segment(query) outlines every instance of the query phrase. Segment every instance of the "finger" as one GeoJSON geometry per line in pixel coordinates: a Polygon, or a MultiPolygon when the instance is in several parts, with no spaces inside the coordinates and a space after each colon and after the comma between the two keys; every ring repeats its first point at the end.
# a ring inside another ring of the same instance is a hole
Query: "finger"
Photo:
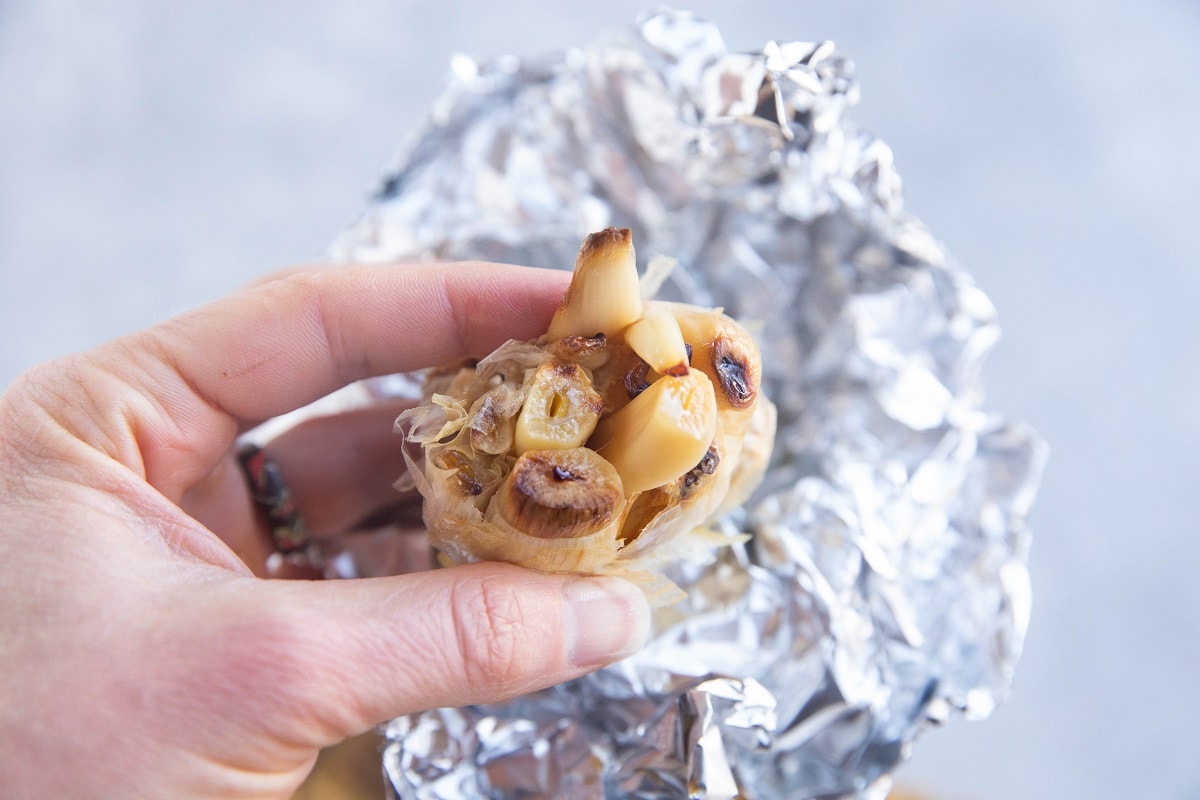
{"type": "Polygon", "coordinates": [[[568,279],[562,272],[472,263],[353,268],[335,272],[308,272],[273,281],[179,319],[161,331],[166,354],[202,396],[240,421],[264,419],[298,407],[354,380],[373,375],[407,371],[488,352],[509,338],[533,338],[543,333],[568,279]]]}
{"type": "Polygon", "coordinates": [[[330,565],[339,577],[365,578],[400,575],[431,570],[435,567],[435,554],[418,516],[414,525],[386,525],[345,535],[326,547],[331,554],[330,565]]]}
{"type": "Polygon", "coordinates": [[[267,528],[265,516],[252,498],[245,474],[232,453],[217,463],[204,478],[196,482],[178,501],[182,510],[218,536],[257,576],[265,575],[267,560],[274,550],[267,528]]]}
{"type": "MultiPolygon", "coordinates": [[[[393,431],[395,418],[409,403],[405,401],[391,401],[377,405],[308,419],[290,428],[263,446],[264,455],[277,465],[284,482],[294,499],[308,535],[317,539],[333,537],[359,527],[379,525],[394,519],[391,511],[401,512],[400,505],[411,504],[413,498],[396,490],[393,484],[405,471],[400,438],[393,431]]],[[[183,494],[179,506],[241,552],[234,542],[248,538],[267,540],[265,514],[254,510],[246,474],[239,469],[226,469],[233,459],[229,459],[183,494]]]]}
{"type": "Polygon", "coordinates": [[[223,541],[244,564],[258,577],[286,578],[310,578],[318,576],[313,569],[286,561],[276,564],[276,551],[265,512],[252,498],[245,473],[234,455],[230,455],[218,462],[208,475],[185,493],[179,502],[180,508],[223,541]]]}
{"type": "Polygon", "coordinates": [[[113,455],[141,470],[155,487],[174,500],[210,470],[227,449],[238,426],[292,410],[354,380],[373,375],[395,373],[485,354],[508,338],[533,338],[543,333],[569,278],[564,272],[470,263],[349,268],[340,271],[295,275],[253,288],[121,341],[99,356],[142,396],[155,398],[152,407],[135,406],[128,421],[132,447],[122,445],[127,437],[108,430],[103,437],[113,455]]]}
{"type": "Polygon", "coordinates": [[[317,262],[303,265],[291,265],[271,270],[252,278],[249,282],[245,284],[244,288],[252,288],[294,276],[322,272],[328,272],[345,269],[347,265],[328,262],[317,262]]]}
{"type": "Polygon", "coordinates": [[[273,635],[238,644],[239,668],[250,672],[243,678],[281,684],[288,691],[272,695],[285,707],[263,712],[294,729],[298,708],[321,722],[321,735],[331,742],[399,715],[436,707],[498,702],[576,677],[632,653],[644,643],[649,630],[649,611],[642,593],[624,580],[539,573],[504,564],[476,564],[401,577],[313,583],[269,583],[258,587],[270,591],[274,602],[256,601],[251,607],[263,610],[273,635]],[[285,679],[270,673],[275,666],[288,670],[285,679]]]}
{"type": "Polygon", "coordinates": [[[313,538],[330,538],[381,519],[381,512],[397,507],[405,497],[393,485],[406,470],[401,447],[401,438],[393,430],[396,417],[409,403],[394,402],[316,418],[299,423],[262,447],[264,452],[279,466],[282,476],[296,500],[307,531],[313,538]]]}

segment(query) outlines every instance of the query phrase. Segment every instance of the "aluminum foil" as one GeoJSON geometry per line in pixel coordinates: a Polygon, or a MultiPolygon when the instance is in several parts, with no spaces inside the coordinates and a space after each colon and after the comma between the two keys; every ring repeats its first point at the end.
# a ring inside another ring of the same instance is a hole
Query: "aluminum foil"
{"type": "Polygon", "coordinates": [[[455,59],[451,84],[389,173],[375,201],[333,247],[343,260],[478,259],[569,268],[582,235],[609,225],[631,227],[642,259],[665,253],[681,263],[659,296],[718,306],[757,329],[764,352],[766,389],[781,411],[775,455],[767,480],[748,505],[720,523],[751,541],[677,570],[689,600],[659,613],[654,638],[642,654],[590,676],[498,706],[443,709],[395,720],[387,727],[386,772],[398,798],[881,798],[921,730],[954,714],[983,719],[1007,695],[1030,615],[1028,518],[1046,451],[1032,429],[984,410],[980,371],[998,336],[995,308],[925,227],[905,211],[891,151],[850,118],[860,93],[851,63],[829,42],[768,43],[759,53],[729,53],[716,27],[685,13],[660,11],[584,47],[539,58],[455,59]]]}

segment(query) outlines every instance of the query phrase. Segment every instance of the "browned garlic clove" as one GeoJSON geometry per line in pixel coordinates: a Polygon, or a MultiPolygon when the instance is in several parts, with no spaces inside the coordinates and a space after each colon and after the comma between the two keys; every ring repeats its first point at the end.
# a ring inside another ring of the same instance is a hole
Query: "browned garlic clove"
{"type": "Polygon", "coordinates": [[[499,515],[516,529],[532,536],[548,539],[576,538],[596,532],[619,520],[625,503],[624,492],[619,474],[609,462],[586,447],[566,450],[530,450],[520,456],[498,490],[494,500],[499,515]]]}
{"type": "Polygon", "coordinates": [[[642,302],[630,229],[609,228],[587,236],[578,255],[571,283],[549,326],[548,335],[554,340],[571,335],[592,336],[601,333],[611,337],[642,316],[642,302]]]}

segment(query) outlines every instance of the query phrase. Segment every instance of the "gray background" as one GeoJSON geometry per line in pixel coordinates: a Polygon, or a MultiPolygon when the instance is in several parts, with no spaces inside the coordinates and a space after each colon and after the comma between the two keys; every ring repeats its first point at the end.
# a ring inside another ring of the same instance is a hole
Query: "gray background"
{"type": "MultiPolygon", "coordinates": [[[[833,39],[856,61],[864,95],[856,118],[891,144],[905,182],[907,206],[928,223],[997,303],[1006,332],[988,370],[989,406],[1033,423],[1049,440],[1054,452],[1034,516],[1034,619],[1012,699],[985,723],[954,722],[923,737],[901,781],[946,798],[1200,798],[1200,658],[1200,541],[1195,526],[1200,380],[1192,366],[1199,339],[1193,308],[1200,280],[1195,264],[1200,117],[1200,9],[1182,0],[962,3],[822,2],[694,2],[689,7],[720,23],[731,48],[759,48],[766,40],[833,39]]],[[[130,331],[217,296],[270,269],[318,257],[338,229],[353,219],[402,136],[413,128],[442,86],[451,54],[534,53],[591,40],[597,30],[629,23],[644,4],[614,0],[577,6],[508,2],[210,3],[0,2],[0,386],[31,364],[130,331]]]]}

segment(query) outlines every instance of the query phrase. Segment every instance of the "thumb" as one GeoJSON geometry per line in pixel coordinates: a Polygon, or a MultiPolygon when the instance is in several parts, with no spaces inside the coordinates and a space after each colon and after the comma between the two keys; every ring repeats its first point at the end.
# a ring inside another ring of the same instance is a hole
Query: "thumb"
{"type": "MultiPolygon", "coordinates": [[[[647,640],[651,616],[643,594],[632,584],[617,578],[540,573],[505,564],[482,563],[396,577],[307,583],[272,582],[262,587],[283,593],[286,607],[302,610],[309,629],[299,631],[290,644],[290,659],[307,677],[305,694],[283,713],[305,711],[332,742],[394,717],[431,708],[497,702],[568,680],[634,653],[647,640]]],[[[279,635],[263,638],[272,648],[280,645],[279,635]]]]}

